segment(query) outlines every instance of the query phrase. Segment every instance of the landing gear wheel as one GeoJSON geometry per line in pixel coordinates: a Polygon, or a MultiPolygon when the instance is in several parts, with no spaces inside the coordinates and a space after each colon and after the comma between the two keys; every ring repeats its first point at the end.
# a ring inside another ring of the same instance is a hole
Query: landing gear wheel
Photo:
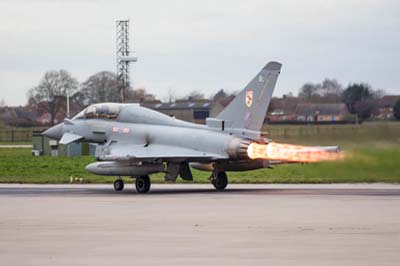
{"type": "Polygon", "coordinates": [[[135,184],[137,192],[142,193],[147,193],[150,189],[151,183],[150,179],[148,175],[144,175],[146,176],[141,176],[136,178],[135,184]]]}
{"type": "Polygon", "coordinates": [[[114,182],[114,189],[117,191],[122,191],[124,188],[124,183],[122,179],[116,179],[114,182]]]}
{"type": "Polygon", "coordinates": [[[226,187],[228,183],[228,181],[227,176],[225,172],[218,172],[217,174],[213,174],[213,176],[211,180],[211,182],[218,191],[223,191],[226,187]]]}

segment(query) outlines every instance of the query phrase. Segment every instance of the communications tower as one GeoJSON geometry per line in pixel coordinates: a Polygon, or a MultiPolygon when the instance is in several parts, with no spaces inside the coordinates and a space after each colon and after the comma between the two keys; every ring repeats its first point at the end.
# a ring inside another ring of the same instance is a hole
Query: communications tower
{"type": "Polygon", "coordinates": [[[130,86],[129,67],[129,63],[137,61],[137,57],[130,56],[129,45],[129,20],[118,20],[116,23],[116,40],[117,48],[116,52],[117,68],[117,76],[121,102],[126,102],[126,93],[130,86]]]}

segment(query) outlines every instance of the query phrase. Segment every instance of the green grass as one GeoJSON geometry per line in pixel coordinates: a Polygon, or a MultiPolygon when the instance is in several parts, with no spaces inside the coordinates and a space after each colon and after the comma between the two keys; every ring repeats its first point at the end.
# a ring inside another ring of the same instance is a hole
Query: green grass
{"type": "MultiPolygon", "coordinates": [[[[324,162],[312,164],[295,164],[274,166],[273,170],[265,169],[243,172],[228,172],[230,183],[327,183],[350,182],[381,182],[400,183],[400,122],[385,123],[366,123],[362,125],[308,126],[266,126],[263,130],[270,131],[270,137],[277,141],[291,143],[310,145],[339,145],[348,155],[344,161],[330,162],[324,162]]],[[[95,160],[91,156],[74,157],[32,157],[30,149],[21,148],[15,149],[0,148],[0,183],[69,183],[71,175],[75,178],[83,178],[84,183],[112,183],[115,177],[108,177],[92,175],[85,170],[85,166],[95,160]]],[[[195,182],[207,184],[210,173],[193,170],[195,182]]],[[[152,176],[152,182],[163,182],[163,174],[156,174],[152,176]]],[[[178,177],[178,182],[183,182],[178,177]]]]}
{"type": "MultiPolygon", "coordinates": [[[[368,148],[350,150],[349,154],[345,160],[337,162],[328,162],[312,164],[299,164],[281,165],[275,166],[273,170],[269,169],[262,169],[253,171],[241,172],[232,172],[228,173],[229,177],[231,183],[327,183],[350,182],[381,182],[400,183],[400,169],[398,166],[400,155],[400,150],[389,148],[382,149],[368,148]]],[[[83,183],[111,183],[115,179],[112,177],[96,176],[89,173],[85,170],[85,166],[94,161],[94,157],[86,156],[69,158],[67,157],[33,157],[30,153],[30,149],[0,149],[0,183],[70,183],[70,176],[78,178],[83,178],[83,183]]],[[[193,174],[195,177],[195,182],[202,183],[208,183],[209,173],[193,170],[193,174]]],[[[157,174],[152,176],[153,182],[163,182],[163,178],[162,174],[157,174]]]]}
{"type": "Polygon", "coordinates": [[[362,147],[371,144],[382,142],[400,146],[400,122],[390,121],[392,122],[370,122],[359,125],[311,125],[265,125],[262,130],[267,133],[267,136],[275,140],[288,141],[319,144],[321,143],[332,143],[347,144],[352,143],[352,146],[357,146],[362,147]]]}

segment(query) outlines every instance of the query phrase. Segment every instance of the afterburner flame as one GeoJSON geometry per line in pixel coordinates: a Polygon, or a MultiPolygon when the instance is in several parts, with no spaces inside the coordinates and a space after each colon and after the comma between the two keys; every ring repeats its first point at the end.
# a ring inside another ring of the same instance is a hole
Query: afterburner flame
{"type": "Polygon", "coordinates": [[[251,143],[249,146],[247,151],[249,158],[254,159],[264,159],[284,161],[293,162],[302,162],[306,163],[310,162],[327,161],[336,160],[341,159],[343,155],[339,153],[339,148],[334,146],[335,147],[312,147],[271,142],[272,143],[265,144],[251,143]]]}

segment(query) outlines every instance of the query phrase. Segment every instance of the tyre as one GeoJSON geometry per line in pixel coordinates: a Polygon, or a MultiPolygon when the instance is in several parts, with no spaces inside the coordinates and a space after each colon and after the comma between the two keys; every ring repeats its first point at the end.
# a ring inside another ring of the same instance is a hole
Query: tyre
{"type": "Polygon", "coordinates": [[[150,179],[148,175],[144,176],[141,176],[136,178],[135,184],[137,192],[142,193],[147,193],[150,189],[151,184],[150,179]]]}
{"type": "Polygon", "coordinates": [[[122,179],[116,179],[114,182],[114,189],[117,191],[122,191],[124,188],[124,183],[122,179]]]}
{"type": "Polygon", "coordinates": [[[217,176],[212,179],[212,183],[216,189],[216,190],[221,191],[225,189],[228,183],[228,181],[227,176],[225,172],[218,172],[217,176]]]}

